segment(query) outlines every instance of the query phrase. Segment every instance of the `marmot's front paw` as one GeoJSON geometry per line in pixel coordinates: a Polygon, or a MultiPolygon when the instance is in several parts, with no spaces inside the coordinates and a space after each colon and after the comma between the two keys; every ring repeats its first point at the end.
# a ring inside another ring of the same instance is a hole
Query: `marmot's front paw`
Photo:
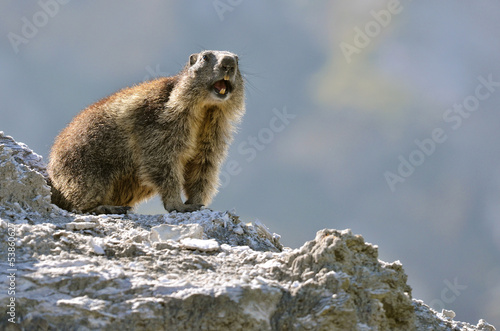
{"type": "Polygon", "coordinates": [[[184,204],[184,211],[186,212],[190,212],[200,210],[200,209],[205,206],[202,204],[184,204]]]}
{"type": "Polygon", "coordinates": [[[178,204],[180,205],[165,206],[165,209],[169,212],[173,211],[182,212],[191,212],[199,210],[205,205],[202,204],[178,204]]]}

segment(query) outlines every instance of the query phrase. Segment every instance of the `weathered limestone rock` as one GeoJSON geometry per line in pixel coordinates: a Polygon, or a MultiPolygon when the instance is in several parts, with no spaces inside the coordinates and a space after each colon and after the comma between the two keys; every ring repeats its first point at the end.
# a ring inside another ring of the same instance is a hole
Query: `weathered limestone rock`
{"type": "Polygon", "coordinates": [[[13,254],[8,266],[0,270],[0,278],[8,280],[0,294],[0,304],[4,309],[0,329],[25,330],[487,330],[496,330],[482,319],[476,326],[454,321],[452,312],[437,313],[420,301],[412,300],[410,287],[400,262],[386,263],[378,259],[377,246],[365,242],[361,236],[352,234],[350,230],[320,230],[313,241],[308,241],[299,249],[282,248],[277,234],[271,234],[262,223],[244,224],[234,212],[223,212],[206,209],[191,213],[169,213],[162,215],[79,215],[64,211],[50,204],[50,190],[44,179],[45,173],[41,159],[27,148],[0,133],[0,248],[7,263],[7,251],[13,254]]]}
{"type": "Polygon", "coordinates": [[[32,152],[25,144],[16,142],[10,137],[5,135],[0,130],[0,206],[4,207],[5,212],[13,215],[31,213],[47,216],[53,209],[50,203],[50,189],[46,182],[47,174],[43,162],[42,157],[32,152]]]}

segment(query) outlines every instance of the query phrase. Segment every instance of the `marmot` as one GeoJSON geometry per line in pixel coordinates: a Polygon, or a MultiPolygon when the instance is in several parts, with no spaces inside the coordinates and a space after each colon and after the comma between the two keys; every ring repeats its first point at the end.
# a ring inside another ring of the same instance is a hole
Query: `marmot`
{"type": "Polygon", "coordinates": [[[235,127],[245,112],[244,97],[244,84],[239,68],[237,55],[224,51],[203,51],[191,55],[184,69],[174,76],[160,78],[121,90],[93,104],[78,114],[56,139],[50,154],[48,169],[53,203],[69,211],[103,213],[123,213],[141,201],[159,193],[166,211],[193,211],[209,204],[217,191],[219,170],[225,158],[235,127]],[[183,204],[182,191],[187,199],[183,204]]]}

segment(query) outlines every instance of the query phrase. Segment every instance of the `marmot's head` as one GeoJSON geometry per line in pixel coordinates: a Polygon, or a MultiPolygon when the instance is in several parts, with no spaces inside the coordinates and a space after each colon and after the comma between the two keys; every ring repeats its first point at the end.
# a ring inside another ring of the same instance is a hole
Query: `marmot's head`
{"type": "Polygon", "coordinates": [[[208,50],[195,54],[190,55],[189,62],[186,67],[190,86],[196,90],[197,96],[204,101],[202,102],[219,104],[227,102],[243,102],[244,88],[243,80],[238,65],[238,55],[225,51],[212,51],[208,50]]]}

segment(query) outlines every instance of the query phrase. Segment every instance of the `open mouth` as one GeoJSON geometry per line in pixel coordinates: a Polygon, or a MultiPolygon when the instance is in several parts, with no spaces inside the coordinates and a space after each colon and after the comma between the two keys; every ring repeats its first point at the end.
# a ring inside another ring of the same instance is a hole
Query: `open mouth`
{"type": "Polygon", "coordinates": [[[222,98],[226,96],[232,92],[232,86],[229,80],[229,76],[227,74],[222,80],[216,81],[213,85],[213,90],[217,96],[222,98]]]}

